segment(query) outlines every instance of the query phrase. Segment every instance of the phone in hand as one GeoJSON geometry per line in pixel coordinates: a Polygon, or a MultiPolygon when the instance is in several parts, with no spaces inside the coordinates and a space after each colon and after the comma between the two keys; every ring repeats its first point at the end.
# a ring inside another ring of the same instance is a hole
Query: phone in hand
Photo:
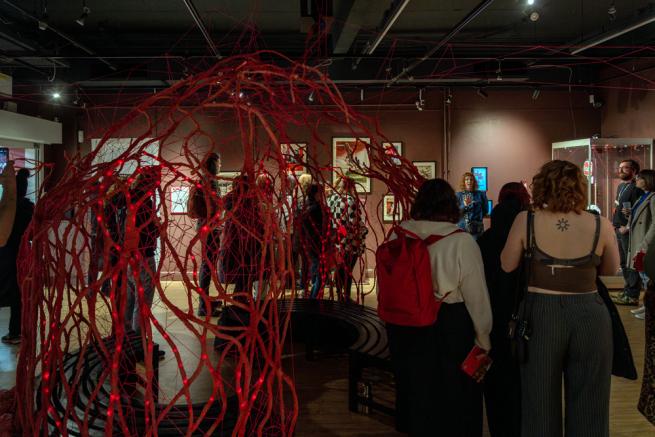
{"type": "Polygon", "coordinates": [[[3,171],[6,165],[9,160],[9,149],[5,147],[0,147],[0,173],[3,171]]]}
{"type": "Polygon", "coordinates": [[[462,364],[461,368],[466,374],[480,382],[490,367],[493,361],[487,354],[486,351],[476,345],[471,350],[462,364]]]}

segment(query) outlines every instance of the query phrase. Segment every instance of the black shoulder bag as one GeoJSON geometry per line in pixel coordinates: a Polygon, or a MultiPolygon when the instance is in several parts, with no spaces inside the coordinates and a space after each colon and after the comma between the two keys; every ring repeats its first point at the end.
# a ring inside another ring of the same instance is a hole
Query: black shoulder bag
{"type": "Polygon", "coordinates": [[[527,217],[527,226],[526,241],[527,247],[523,254],[522,262],[519,267],[519,271],[516,291],[514,294],[514,304],[511,318],[508,324],[508,328],[507,335],[510,340],[512,357],[525,363],[527,360],[527,344],[531,335],[531,328],[529,322],[525,317],[525,305],[521,305],[527,293],[534,244],[533,239],[533,212],[528,210],[527,217]]]}

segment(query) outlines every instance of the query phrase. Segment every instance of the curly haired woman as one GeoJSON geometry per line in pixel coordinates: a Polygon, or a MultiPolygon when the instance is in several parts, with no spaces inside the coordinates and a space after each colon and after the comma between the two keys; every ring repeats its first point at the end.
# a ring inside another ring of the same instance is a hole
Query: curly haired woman
{"type": "Polygon", "coordinates": [[[532,253],[528,283],[528,292],[522,303],[522,318],[526,320],[532,331],[527,342],[527,359],[521,366],[522,414],[521,435],[533,437],[558,437],[562,435],[562,376],[564,380],[565,423],[563,432],[568,436],[609,437],[609,400],[613,350],[612,345],[612,328],[609,313],[597,289],[597,275],[615,274],[619,264],[619,255],[612,225],[608,220],[584,211],[586,204],[587,182],[579,167],[568,161],[556,160],[544,165],[532,181],[534,213],[522,212],[516,217],[501,257],[503,271],[511,272],[519,266],[524,250],[530,246],[532,253]],[[526,228],[529,222],[533,223],[529,237],[526,228]]]}
{"type": "Polygon", "coordinates": [[[478,190],[477,182],[474,175],[470,171],[463,174],[460,186],[460,191],[456,193],[459,205],[462,212],[462,216],[458,224],[459,227],[469,233],[476,239],[484,232],[483,220],[484,216],[488,214],[488,202],[485,192],[478,190]]]}

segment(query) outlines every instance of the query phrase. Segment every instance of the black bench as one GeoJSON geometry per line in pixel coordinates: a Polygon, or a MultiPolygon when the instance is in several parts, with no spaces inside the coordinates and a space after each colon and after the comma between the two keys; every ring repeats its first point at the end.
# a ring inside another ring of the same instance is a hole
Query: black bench
{"type": "MultiPolygon", "coordinates": [[[[342,351],[347,351],[349,358],[348,393],[348,407],[351,412],[360,412],[360,406],[394,416],[394,409],[375,400],[371,385],[362,379],[365,368],[375,368],[391,372],[392,369],[385,326],[374,309],[352,303],[318,299],[297,299],[292,300],[280,300],[276,302],[280,321],[284,320],[285,315],[289,314],[293,339],[304,343],[306,348],[306,356],[308,360],[315,360],[317,349],[342,351]]],[[[249,312],[235,306],[228,306],[223,309],[218,325],[234,327],[248,326],[250,322],[249,312]]],[[[217,349],[222,348],[227,342],[216,337],[214,344],[217,349]]],[[[265,329],[260,333],[265,337],[265,329]]]]}
{"type": "Polygon", "coordinates": [[[342,347],[346,348],[349,356],[348,397],[349,411],[358,412],[362,406],[390,415],[394,415],[394,409],[375,401],[370,384],[361,380],[365,368],[375,368],[392,372],[390,354],[385,326],[374,309],[352,303],[311,299],[294,299],[277,301],[278,310],[281,314],[290,313],[295,338],[300,333],[304,333],[307,358],[313,360],[315,348],[327,343],[335,345],[334,339],[341,340],[342,347]]]}
{"type": "MultiPolygon", "coordinates": [[[[51,405],[60,417],[69,409],[74,408],[76,417],[83,417],[88,408],[87,422],[89,435],[104,435],[107,422],[107,416],[111,387],[108,381],[98,388],[98,382],[108,363],[98,344],[91,344],[86,350],[67,354],[63,361],[63,366],[69,388],[75,384],[76,390],[72,395],[72,406],[68,406],[68,398],[62,383],[55,385],[50,396],[51,405]],[[97,391],[96,396],[91,395],[97,391]]],[[[128,421],[133,436],[144,435],[144,403],[134,397],[136,387],[145,383],[136,371],[136,363],[143,360],[143,350],[140,337],[127,337],[123,344],[124,353],[121,355],[120,374],[121,403],[135,413],[128,421]]],[[[158,436],[178,436],[189,427],[189,411],[186,404],[173,407],[158,426],[158,436]]],[[[236,424],[238,409],[236,397],[228,397],[227,411],[222,421],[212,435],[230,437],[236,424]]],[[[214,403],[205,415],[196,432],[199,436],[207,432],[221,413],[221,404],[214,403]]],[[[153,346],[153,364],[154,368],[153,393],[156,402],[158,393],[158,345],[153,346]]],[[[52,413],[48,414],[49,435],[54,437],[62,434],[57,430],[56,419],[52,413]]],[[[69,436],[83,436],[74,420],[68,420],[66,426],[69,436]]],[[[205,402],[192,405],[193,415],[197,418],[206,406],[205,402]]],[[[110,337],[102,340],[109,352],[115,350],[115,339],[110,337]]],[[[114,420],[114,435],[122,435],[122,431],[114,420]]],[[[41,407],[40,403],[41,397],[36,395],[37,406],[41,407]]],[[[42,387],[38,386],[37,393],[41,393],[42,387]]],[[[157,409],[164,408],[158,404],[157,409]]]]}

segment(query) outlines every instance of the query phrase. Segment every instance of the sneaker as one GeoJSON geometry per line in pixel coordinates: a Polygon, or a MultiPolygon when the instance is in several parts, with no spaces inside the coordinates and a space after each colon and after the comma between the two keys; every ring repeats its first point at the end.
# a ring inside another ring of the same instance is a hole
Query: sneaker
{"type": "Polygon", "coordinates": [[[635,314],[635,318],[642,320],[645,320],[645,313],[646,312],[642,313],[635,314]]]}
{"type": "Polygon", "coordinates": [[[645,306],[643,305],[636,309],[630,310],[631,313],[635,315],[640,314],[646,313],[645,312],[645,306]]]}
{"type": "Polygon", "coordinates": [[[639,299],[636,297],[630,297],[624,294],[620,294],[617,296],[612,298],[612,300],[615,304],[619,305],[632,306],[638,306],[639,304],[639,299]]]}
{"type": "Polygon", "coordinates": [[[21,343],[21,336],[19,335],[14,335],[8,334],[4,336],[0,339],[3,343],[4,343],[12,345],[17,345],[21,343]]]}

